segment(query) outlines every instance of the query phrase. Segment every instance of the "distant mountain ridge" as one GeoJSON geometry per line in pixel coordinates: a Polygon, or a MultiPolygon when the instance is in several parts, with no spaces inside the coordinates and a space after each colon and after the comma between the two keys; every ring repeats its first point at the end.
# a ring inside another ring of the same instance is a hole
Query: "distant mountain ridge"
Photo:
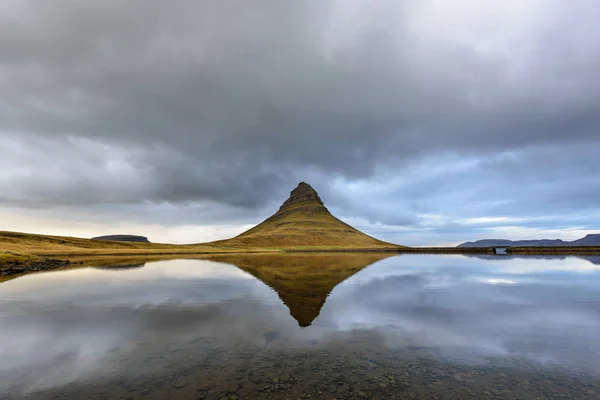
{"type": "Polygon", "coordinates": [[[568,247],[591,246],[600,246],[600,234],[589,234],[582,238],[571,242],[558,239],[551,240],[547,239],[535,240],[519,240],[515,241],[503,239],[485,239],[472,242],[465,242],[456,247],[491,247],[495,246],[516,247],[568,247]]]}

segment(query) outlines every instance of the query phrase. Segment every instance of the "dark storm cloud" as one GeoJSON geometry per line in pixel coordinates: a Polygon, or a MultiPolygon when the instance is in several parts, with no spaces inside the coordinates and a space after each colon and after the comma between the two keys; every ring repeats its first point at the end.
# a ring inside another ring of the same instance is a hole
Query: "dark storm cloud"
{"type": "MultiPolygon", "coordinates": [[[[398,2],[381,0],[373,3],[321,1],[285,2],[276,0],[246,1],[92,1],[12,2],[1,15],[0,55],[0,142],[10,149],[0,165],[1,202],[30,206],[156,203],[222,202],[235,207],[255,208],[281,202],[298,180],[306,180],[335,199],[332,181],[380,180],[406,172],[407,164],[447,151],[483,159],[508,151],[525,153],[542,145],[561,156],[563,162],[591,177],[594,161],[579,155],[582,149],[600,145],[600,43],[596,21],[600,8],[596,1],[546,1],[529,16],[531,20],[509,40],[495,38],[493,29],[484,30],[490,40],[446,36],[458,29],[436,32],[434,23],[421,21],[434,5],[427,1],[398,2]]],[[[370,207],[340,198],[336,205],[342,212],[394,225],[411,225],[419,219],[411,215],[449,206],[426,198],[444,194],[452,183],[439,180],[401,185],[384,200],[373,198],[370,207]],[[410,200],[389,201],[404,196],[410,200]]],[[[487,165],[480,161],[481,179],[539,179],[536,165],[551,166],[540,181],[550,183],[557,167],[546,158],[522,159],[515,164],[487,165]]],[[[575,199],[582,204],[598,194],[597,185],[579,186],[570,194],[553,191],[543,198],[559,208],[575,199]]],[[[464,175],[457,184],[479,189],[478,201],[503,196],[483,181],[469,181],[464,175]]],[[[523,204],[523,195],[514,195],[523,204]]]]}

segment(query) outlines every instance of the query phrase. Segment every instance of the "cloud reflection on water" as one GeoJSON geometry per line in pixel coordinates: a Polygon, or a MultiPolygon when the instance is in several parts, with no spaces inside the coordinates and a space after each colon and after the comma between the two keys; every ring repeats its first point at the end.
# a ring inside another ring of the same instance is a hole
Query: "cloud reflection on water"
{"type": "MultiPolygon", "coordinates": [[[[358,331],[371,331],[389,347],[420,346],[434,348],[443,356],[462,361],[479,362],[488,357],[512,356],[548,365],[579,368],[595,374],[600,371],[600,338],[600,272],[598,267],[586,260],[571,257],[560,259],[507,258],[490,260],[457,256],[437,256],[405,255],[382,260],[359,271],[334,288],[311,327],[300,328],[276,293],[277,286],[270,281],[272,288],[231,264],[194,260],[152,262],[141,268],[117,271],[82,269],[27,276],[0,284],[0,387],[24,380],[31,390],[92,378],[98,373],[124,373],[117,357],[125,357],[131,362],[147,357],[147,353],[188,346],[190,353],[198,349],[189,343],[203,343],[228,350],[240,345],[265,346],[265,332],[279,332],[274,336],[285,338],[285,346],[304,346],[313,339],[335,343],[358,331]]],[[[285,303],[291,308],[303,306],[295,303],[285,303]]],[[[142,373],[130,369],[126,374],[142,373]]]]}

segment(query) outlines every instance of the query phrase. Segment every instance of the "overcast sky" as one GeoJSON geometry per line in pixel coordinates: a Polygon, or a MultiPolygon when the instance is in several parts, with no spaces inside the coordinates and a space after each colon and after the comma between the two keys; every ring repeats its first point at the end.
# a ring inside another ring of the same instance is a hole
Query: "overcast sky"
{"type": "Polygon", "coordinates": [[[152,241],[187,243],[232,237],[275,212],[300,180],[312,184],[334,215],[381,239],[409,245],[444,245],[482,238],[577,238],[600,230],[600,3],[596,0],[410,0],[252,0],[103,0],[3,0],[0,17],[0,229],[91,237],[99,234],[128,233],[147,235],[152,241]]]}

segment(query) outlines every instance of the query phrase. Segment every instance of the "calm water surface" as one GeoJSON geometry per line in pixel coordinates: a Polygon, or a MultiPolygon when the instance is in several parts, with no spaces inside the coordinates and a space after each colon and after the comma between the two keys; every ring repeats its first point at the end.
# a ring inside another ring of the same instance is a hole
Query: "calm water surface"
{"type": "Polygon", "coordinates": [[[399,256],[347,254],[343,255],[298,255],[216,256],[211,260],[181,260],[150,262],[111,267],[77,269],[23,276],[0,284],[0,399],[177,399],[314,398],[335,399],[380,398],[497,399],[549,398],[600,399],[600,258],[534,258],[403,255],[399,256]]]}

